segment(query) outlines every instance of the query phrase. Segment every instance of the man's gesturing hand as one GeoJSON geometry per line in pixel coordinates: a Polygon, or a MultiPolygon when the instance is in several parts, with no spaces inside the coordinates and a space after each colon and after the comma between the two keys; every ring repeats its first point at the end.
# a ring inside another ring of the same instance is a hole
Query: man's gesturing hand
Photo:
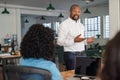
{"type": "Polygon", "coordinates": [[[81,36],[81,34],[79,35],[74,38],[74,42],[80,42],[86,39],[84,38],[79,37],[81,36]]]}

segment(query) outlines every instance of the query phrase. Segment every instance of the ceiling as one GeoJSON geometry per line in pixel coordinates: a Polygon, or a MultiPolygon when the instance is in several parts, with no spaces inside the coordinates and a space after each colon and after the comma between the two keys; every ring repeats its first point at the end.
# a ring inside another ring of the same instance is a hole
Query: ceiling
{"type": "Polygon", "coordinates": [[[6,1],[6,4],[18,5],[23,6],[38,7],[43,8],[47,8],[49,4],[49,3],[53,3],[52,4],[55,8],[57,10],[69,10],[70,6],[73,4],[78,4],[82,7],[86,7],[98,5],[104,4],[108,3],[108,0],[95,0],[92,2],[88,4],[81,0],[0,0],[0,3],[3,3],[3,5],[6,1]]]}

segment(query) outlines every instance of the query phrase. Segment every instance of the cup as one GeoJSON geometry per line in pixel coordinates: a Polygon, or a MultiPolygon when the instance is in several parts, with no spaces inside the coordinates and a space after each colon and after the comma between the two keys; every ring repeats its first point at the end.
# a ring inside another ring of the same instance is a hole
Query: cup
{"type": "Polygon", "coordinates": [[[85,76],[80,78],[82,79],[80,80],[90,80],[90,78],[85,76]]]}
{"type": "Polygon", "coordinates": [[[4,52],[7,53],[8,51],[8,46],[3,46],[4,52]]]}

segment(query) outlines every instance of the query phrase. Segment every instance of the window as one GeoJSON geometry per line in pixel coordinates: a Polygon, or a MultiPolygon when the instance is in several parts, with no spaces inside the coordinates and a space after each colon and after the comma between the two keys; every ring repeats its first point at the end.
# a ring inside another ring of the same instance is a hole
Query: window
{"type": "Polygon", "coordinates": [[[54,22],[54,28],[56,35],[58,33],[58,29],[60,24],[60,22],[54,22]]]}
{"type": "Polygon", "coordinates": [[[101,25],[100,16],[95,16],[97,17],[85,18],[83,22],[83,23],[85,26],[85,37],[89,37],[93,36],[96,37],[96,35],[100,34],[99,35],[101,34],[101,30],[100,25],[101,27],[100,23],[101,25]]]}
{"type": "Polygon", "coordinates": [[[51,23],[43,23],[44,26],[47,27],[51,28],[51,23]]]}
{"type": "Polygon", "coordinates": [[[53,24],[55,33],[55,37],[57,37],[59,25],[60,25],[60,22],[54,22],[53,24]]]}
{"type": "Polygon", "coordinates": [[[55,32],[55,38],[57,36],[58,30],[60,23],[61,22],[55,22],[51,23],[44,23],[42,24],[46,27],[48,27],[54,30],[55,32]]]}
{"type": "Polygon", "coordinates": [[[109,24],[109,15],[107,15],[103,17],[103,38],[109,38],[109,27],[110,29],[109,24]]]}

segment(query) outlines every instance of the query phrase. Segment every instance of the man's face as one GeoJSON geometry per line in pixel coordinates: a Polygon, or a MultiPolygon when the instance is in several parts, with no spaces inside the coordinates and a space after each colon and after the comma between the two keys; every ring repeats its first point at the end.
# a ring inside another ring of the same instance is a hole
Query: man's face
{"type": "Polygon", "coordinates": [[[73,20],[77,21],[79,19],[80,13],[80,7],[73,7],[71,11],[70,12],[70,16],[73,20]]]}

